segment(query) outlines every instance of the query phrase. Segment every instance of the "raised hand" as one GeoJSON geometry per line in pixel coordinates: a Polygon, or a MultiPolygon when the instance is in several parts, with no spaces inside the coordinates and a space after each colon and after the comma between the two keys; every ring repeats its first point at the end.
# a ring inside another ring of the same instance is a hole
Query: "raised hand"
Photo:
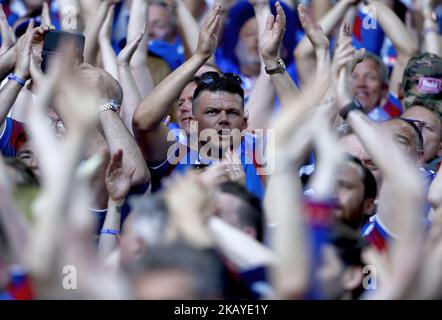
{"type": "Polygon", "coordinates": [[[106,102],[112,99],[119,101],[121,104],[122,96],[121,89],[118,83],[109,73],[102,69],[94,67],[85,63],[80,66],[76,75],[81,84],[84,88],[93,98],[95,102],[96,106],[106,102]]]}
{"type": "Polygon", "coordinates": [[[337,79],[336,93],[337,103],[339,108],[342,108],[352,101],[353,97],[353,87],[351,73],[352,64],[350,63],[354,60],[355,54],[355,50],[352,45],[352,39],[350,25],[345,23],[341,26],[338,44],[333,61],[333,75],[336,82],[337,79]]]}
{"type": "Polygon", "coordinates": [[[233,151],[229,150],[226,150],[225,156],[222,163],[224,163],[226,166],[227,171],[228,175],[230,181],[237,182],[243,185],[245,185],[245,172],[240,159],[238,155],[233,151]]]}
{"type": "Polygon", "coordinates": [[[63,115],[63,121],[67,129],[68,133],[81,130],[87,132],[96,127],[98,119],[96,108],[96,97],[91,94],[91,89],[86,86],[84,79],[80,80],[72,74],[64,59],[53,59],[49,67],[49,73],[47,81],[56,85],[59,93],[58,99],[62,98],[62,103],[57,103],[57,111],[63,115]]]}
{"type": "Polygon", "coordinates": [[[198,42],[196,53],[205,59],[209,59],[215,51],[217,44],[217,31],[219,26],[221,7],[220,3],[216,3],[211,10],[201,27],[198,42]]]}
{"type": "Polygon", "coordinates": [[[123,160],[123,151],[120,149],[113,155],[107,167],[105,176],[105,180],[106,186],[109,196],[112,201],[121,203],[126,197],[130,189],[131,185],[131,180],[135,170],[134,168],[129,174],[125,174],[122,164],[123,160]]]}
{"type": "Polygon", "coordinates": [[[280,55],[279,51],[285,31],[286,27],[286,17],[283,8],[278,1],[276,4],[276,9],[277,13],[276,18],[272,15],[267,18],[265,31],[261,39],[260,47],[262,57],[264,61],[269,60],[273,61],[279,59],[280,55]]]}
{"type": "Polygon", "coordinates": [[[30,64],[30,75],[34,84],[36,81],[37,85],[41,85],[43,83],[45,75],[44,74],[41,68],[42,59],[41,55],[37,54],[34,50],[31,49],[30,64]]]}
{"type": "Polygon", "coordinates": [[[41,20],[43,25],[51,26],[52,28],[52,23],[50,15],[50,11],[49,7],[48,2],[43,2],[42,7],[41,20]]]}
{"type": "Polygon", "coordinates": [[[34,21],[32,19],[27,28],[26,32],[19,42],[17,49],[18,53],[14,73],[22,79],[28,79],[30,75],[30,58],[31,54],[32,38],[34,25],[34,21]]]}
{"type": "Polygon", "coordinates": [[[7,18],[3,9],[3,7],[0,3],[0,29],[1,37],[2,41],[0,51],[0,55],[7,51],[12,47],[13,47],[16,42],[16,38],[14,33],[11,27],[8,23],[7,18]]]}
{"type": "Polygon", "coordinates": [[[117,57],[117,64],[120,66],[129,66],[130,64],[131,59],[139,45],[142,39],[147,31],[147,24],[145,24],[142,31],[140,33],[136,38],[131,40],[127,42],[125,46],[121,51],[117,57]]]}
{"type": "Polygon", "coordinates": [[[184,239],[197,246],[206,247],[212,244],[205,225],[209,217],[214,211],[214,204],[212,200],[213,190],[202,182],[200,176],[192,172],[188,172],[185,176],[176,175],[166,188],[165,197],[169,209],[171,214],[171,223],[176,229],[176,230],[184,239]]]}
{"type": "Polygon", "coordinates": [[[43,47],[43,43],[45,34],[51,30],[51,26],[43,24],[33,30],[32,37],[32,46],[34,51],[35,49],[37,53],[41,53],[43,47]]]}
{"type": "Polygon", "coordinates": [[[328,49],[329,47],[329,41],[321,27],[318,23],[313,20],[313,19],[308,13],[305,7],[301,3],[298,7],[298,12],[300,21],[303,28],[307,37],[315,48],[319,48],[328,49]]]}
{"type": "Polygon", "coordinates": [[[99,34],[99,39],[103,41],[111,41],[112,34],[112,30],[114,18],[115,9],[115,5],[111,5],[108,9],[106,17],[100,29],[99,34]]]}

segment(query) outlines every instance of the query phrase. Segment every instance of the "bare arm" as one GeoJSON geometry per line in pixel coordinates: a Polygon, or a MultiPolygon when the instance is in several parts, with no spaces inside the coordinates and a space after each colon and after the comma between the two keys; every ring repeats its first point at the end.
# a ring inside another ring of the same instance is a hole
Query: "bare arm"
{"type": "MultiPolygon", "coordinates": [[[[31,49],[32,34],[33,30],[33,22],[29,24],[27,31],[19,43],[17,48],[18,54],[16,63],[14,71],[14,74],[23,80],[27,80],[29,77],[30,57],[31,49]]],[[[22,87],[18,82],[13,80],[9,80],[4,87],[0,90],[0,98],[2,102],[0,108],[0,124],[3,124],[18,95],[22,88],[22,87]]]]}
{"type": "Polygon", "coordinates": [[[122,165],[123,159],[123,152],[119,149],[116,154],[114,154],[106,170],[106,178],[105,176],[106,185],[109,195],[108,208],[102,231],[100,235],[98,246],[98,255],[105,260],[117,249],[117,237],[120,233],[121,215],[121,209],[124,203],[126,197],[130,189],[131,183],[131,175],[134,171],[130,172],[127,176],[123,171],[122,165]]]}
{"type": "Polygon", "coordinates": [[[277,256],[278,261],[272,272],[272,281],[278,294],[278,298],[302,298],[309,284],[309,244],[302,204],[302,190],[298,175],[298,168],[304,159],[310,148],[315,131],[312,125],[312,117],[316,111],[311,109],[312,105],[316,105],[321,96],[321,90],[305,90],[300,96],[293,101],[291,106],[283,111],[279,116],[275,126],[278,144],[275,152],[276,162],[275,173],[272,174],[268,183],[264,203],[267,221],[268,225],[274,225],[272,244],[277,256]]]}
{"type": "Polygon", "coordinates": [[[120,82],[123,92],[123,101],[120,114],[126,126],[132,134],[133,133],[132,124],[133,116],[137,107],[142,102],[142,98],[137,88],[136,82],[130,68],[130,62],[135,51],[138,47],[142,38],[143,38],[146,31],[146,29],[142,30],[137,38],[127,43],[125,47],[119,54],[117,58],[118,75],[119,75],[120,82]]]}
{"type": "Polygon", "coordinates": [[[381,1],[369,1],[369,4],[375,8],[378,20],[387,37],[391,40],[398,54],[396,63],[393,70],[390,81],[390,91],[397,96],[399,95],[399,90],[404,70],[410,58],[416,54],[418,49],[416,41],[411,35],[404,24],[401,21],[397,15],[385,4],[381,1]]]}
{"type": "MultiPolygon", "coordinates": [[[[300,182],[297,178],[297,168],[301,160],[302,155],[296,152],[296,160],[282,152],[289,146],[285,145],[277,151],[277,163],[276,172],[272,174],[268,183],[265,201],[265,208],[267,217],[271,217],[270,223],[275,226],[272,232],[272,247],[277,257],[277,262],[271,270],[271,277],[273,286],[279,299],[290,299],[302,297],[308,285],[309,269],[308,238],[305,232],[306,228],[304,222],[302,206],[302,190],[300,182]]],[[[305,136],[307,139],[302,140],[302,145],[309,138],[305,136]]]]}
{"type": "MultiPolygon", "coordinates": [[[[276,92],[272,82],[270,76],[265,73],[264,64],[262,61],[260,73],[254,85],[251,93],[247,102],[246,109],[249,115],[248,120],[248,129],[267,129],[273,115],[276,92]]],[[[254,7],[255,15],[258,21],[259,39],[261,43],[261,37],[265,32],[267,17],[271,14],[267,1],[263,2],[255,1],[250,1],[254,7]]]]}
{"type": "Polygon", "coordinates": [[[198,17],[202,7],[205,5],[205,1],[203,0],[183,0],[183,1],[187,8],[192,14],[196,19],[198,17]]]}
{"type": "MultiPolygon", "coordinates": [[[[305,84],[309,82],[311,78],[311,71],[314,67],[315,64],[314,59],[315,52],[312,44],[306,35],[297,46],[295,49],[294,54],[296,58],[300,79],[302,84],[305,84]]],[[[358,0],[341,0],[335,4],[329,12],[326,15],[322,17],[319,23],[326,37],[329,37],[338,25],[350,7],[360,1],[358,0]]]]}
{"type": "Polygon", "coordinates": [[[426,52],[432,53],[441,56],[442,54],[442,41],[439,30],[439,26],[434,18],[433,4],[434,0],[421,0],[420,3],[421,7],[421,11],[423,18],[423,27],[424,47],[426,52]]]}
{"type": "MultiPolygon", "coordinates": [[[[154,89],[154,81],[146,62],[148,44],[149,40],[148,33],[145,32],[130,62],[131,71],[135,80],[139,92],[142,98],[144,98],[154,89]]],[[[147,22],[148,12],[148,0],[133,0],[130,12],[129,24],[128,25],[127,41],[130,42],[138,37],[140,30],[144,29],[147,22]]]]}
{"type": "Polygon", "coordinates": [[[0,49],[0,56],[13,47],[16,42],[16,38],[14,33],[12,29],[9,25],[5,14],[2,5],[0,5],[0,29],[1,37],[2,41],[0,49]]]}
{"type": "Polygon", "coordinates": [[[98,37],[100,29],[106,18],[107,13],[110,6],[120,1],[118,0],[104,0],[100,5],[95,17],[93,21],[87,28],[85,32],[86,40],[85,39],[84,57],[84,61],[92,65],[95,65],[98,52],[98,37]]]}
{"type": "MultiPolygon", "coordinates": [[[[261,54],[266,68],[271,69],[276,68],[280,59],[279,48],[280,48],[282,39],[284,35],[286,23],[286,19],[284,11],[281,5],[277,2],[276,7],[277,13],[276,18],[272,15],[268,16],[266,23],[266,28],[260,44],[261,48],[261,54]]],[[[277,73],[271,75],[270,77],[276,90],[277,96],[279,97],[281,104],[284,108],[289,104],[293,97],[298,94],[298,89],[287,72],[277,73]]]]}
{"type": "Polygon", "coordinates": [[[248,124],[248,129],[265,129],[269,128],[274,109],[275,97],[276,93],[269,75],[266,74],[262,67],[262,69],[254,85],[251,93],[247,102],[246,109],[249,113],[248,124]]]}
{"type": "MultiPolygon", "coordinates": [[[[79,163],[88,133],[95,123],[96,118],[95,112],[89,104],[93,102],[83,96],[79,104],[79,91],[70,94],[64,106],[70,116],[66,119],[68,130],[63,149],[45,122],[45,114],[56,85],[61,79],[61,67],[54,65],[52,69],[46,86],[41,91],[35,108],[31,108],[30,126],[38,152],[42,156],[43,191],[39,198],[39,203],[36,207],[36,214],[38,218],[29,253],[29,266],[32,274],[38,279],[47,279],[52,274],[54,265],[52,263],[57,250],[57,242],[53,239],[60,239],[60,227],[62,216],[69,204],[71,185],[74,175],[76,165],[79,163]]],[[[71,80],[68,86],[72,87],[73,83],[71,80]]]]}
{"type": "Polygon", "coordinates": [[[132,177],[132,185],[137,185],[145,183],[150,180],[150,175],[140,149],[133,137],[123,122],[118,113],[109,110],[107,111],[101,112],[99,117],[102,128],[111,153],[115,152],[119,149],[123,150],[126,156],[123,165],[126,172],[130,172],[130,168],[136,168],[136,170],[132,177]]]}
{"type": "MultiPolygon", "coordinates": [[[[118,112],[108,109],[99,113],[99,120],[111,153],[113,154],[121,148],[126,156],[123,162],[123,167],[126,173],[130,172],[131,168],[137,168],[132,178],[132,184],[136,185],[148,182],[150,178],[148,170],[139,148],[133,137],[123,122],[118,112]]],[[[116,88],[120,85],[104,70],[87,65],[81,65],[79,73],[79,77],[83,83],[88,85],[95,99],[95,103],[97,107],[107,102],[112,99],[116,99],[120,88],[116,88]]]]}
{"type": "Polygon", "coordinates": [[[335,102],[334,98],[326,98],[322,104],[319,107],[312,120],[315,134],[314,137],[314,143],[317,154],[314,177],[313,175],[311,186],[314,192],[313,198],[321,201],[328,200],[336,196],[336,184],[340,169],[345,157],[342,148],[339,144],[331,126],[331,118],[334,118],[335,113],[334,110],[335,102]]]}
{"type": "Polygon", "coordinates": [[[196,51],[198,42],[198,36],[200,27],[198,23],[192,14],[182,0],[176,0],[176,11],[178,20],[178,24],[183,37],[184,42],[192,55],[196,51]]]}
{"type": "Polygon", "coordinates": [[[331,62],[329,50],[329,41],[327,37],[319,24],[314,21],[308,14],[305,8],[299,4],[298,9],[300,21],[308,39],[313,46],[315,51],[316,61],[316,68],[315,77],[316,81],[323,79],[330,71],[330,64],[331,62]]]}
{"type": "Polygon", "coordinates": [[[322,18],[331,10],[333,6],[332,1],[328,0],[324,1],[325,0],[313,0],[312,3],[312,9],[314,16],[315,19],[318,20],[322,18]]]}
{"type": "Polygon", "coordinates": [[[0,56],[0,79],[4,79],[13,69],[16,62],[17,56],[17,43],[16,45],[12,47],[0,56]]]}
{"type": "Polygon", "coordinates": [[[111,5],[108,9],[105,21],[103,23],[100,30],[98,39],[100,51],[103,63],[103,66],[106,71],[111,74],[113,78],[119,80],[116,59],[116,55],[111,43],[112,31],[114,16],[115,9],[115,5],[111,5]]]}
{"type": "Polygon", "coordinates": [[[166,160],[167,156],[167,151],[172,142],[167,142],[168,128],[161,123],[169,111],[170,106],[197,71],[210,57],[214,51],[216,46],[216,31],[219,19],[220,6],[215,6],[203,25],[200,31],[198,50],[193,56],[156,86],[154,90],[150,93],[138,107],[135,112],[133,122],[133,127],[135,135],[146,160],[153,165],[160,164],[166,160]]]}
{"type": "Polygon", "coordinates": [[[77,0],[79,6],[81,10],[77,12],[81,13],[83,19],[82,19],[84,23],[84,28],[86,31],[93,22],[96,17],[96,15],[103,0],[77,0]]]}

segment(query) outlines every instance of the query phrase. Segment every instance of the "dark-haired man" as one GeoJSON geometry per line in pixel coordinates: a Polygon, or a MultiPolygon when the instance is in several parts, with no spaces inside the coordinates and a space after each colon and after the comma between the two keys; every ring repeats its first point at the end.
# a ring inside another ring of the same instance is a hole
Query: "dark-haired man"
{"type": "Polygon", "coordinates": [[[232,182],[226,182],[219,186],[220,191],[221,191],[217,197],[217,205],[215,213],[217,215],[226,222],[261,242],[263,241],[263,211],[259,200],[248,192],[242,185],[232,182]]]}
{"type": "Polygon", "coordinates": [[[339,208],[335,210],[336,217],[342,222],[354,229],[358,230],[361,226],[366,218],[373,212],[374,204],[377,194],[377,190],[376,181],[372,173],[364,166],[360,160],[354,157],[349,157],[345,165],[342,169],[338,178],[338,194],[339,208]]]}
{"type": "Polygon", "coordinates": [[[227,149],[235,150],[239,153],[246,177],[246,186],[248,191],[261,198],[263,194],[263,188],[253,163],[253,159],[246,159],[243,140],[239,139],[230,144],[233,132],[241,133],[248,126],[244,111],[244,92],[241,86],[241,80],[232,75],[213,73],[206,73],[195,92],[193,96],[193,115],[199,127],[195,130],[198,135],[195,145],[186,146],[178,142],[175,135],[171,133],[163,123],[152,123],[152,114],[151,105],[171,105],[176,98],[171,94],[170,87],[174,88],[173,92],[181,92],[195,74],[207,61],[212,55],[215,49],[217,41],[216,34],[221,7],[216,4],[201,28],[198,47],[194,55],[170,75],[151,92],[136,110],[133,121],[134,133],[152,173],[153,190],[158,189],[161,179],[173,170],[184,171],[202,163],[206,165],[221,161],[227,149]],[[203,146],[207,152],[202,156],[203,146]]]}
{"type": "Polygon", "coordinates": [[[316,275],[323,299],[343,300],[358,299],[364,290],[363,285],[364,272],[363,274],[364,263],[362,257],[363,250],[367,247],[367,244],[356,231],[341,223],[336,223],[333,227],[327,243],[322,247],[321,254],[321,263],[316,272],[316,275]]]}

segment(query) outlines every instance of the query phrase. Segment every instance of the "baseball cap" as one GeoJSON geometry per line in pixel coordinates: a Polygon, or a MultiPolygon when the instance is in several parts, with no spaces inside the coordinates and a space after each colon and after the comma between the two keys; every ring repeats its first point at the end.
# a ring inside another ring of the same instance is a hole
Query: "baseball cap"
{"type": "Polygon", "coordinates": [[[430,109],[442,115],[442,58],[437,55],[429,53],[423,53],[411,58],[404,72],[402,84],[402,88],[404,92],[404,97],[403,104],[405,109],[409,108],[415,105],[421,105],[430,109]]]}

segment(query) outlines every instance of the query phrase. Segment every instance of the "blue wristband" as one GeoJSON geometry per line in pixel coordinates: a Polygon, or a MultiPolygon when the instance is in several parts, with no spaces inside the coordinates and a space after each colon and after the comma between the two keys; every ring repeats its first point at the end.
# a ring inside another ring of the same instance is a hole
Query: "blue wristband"
{"type": "Polygon", "coordinates": [[[101,229],[100,234],[105,234],[116,235],[120,235],[120,231],[112,229],[101,229]]]}
{"type": "Polygon", "coordinates": [[[17,82],[20,86],[24,87],[26,81],[22,79],[16,75],[15,74],[11,74],[8,76],[8,80],[12,80],[17,82]]]}

